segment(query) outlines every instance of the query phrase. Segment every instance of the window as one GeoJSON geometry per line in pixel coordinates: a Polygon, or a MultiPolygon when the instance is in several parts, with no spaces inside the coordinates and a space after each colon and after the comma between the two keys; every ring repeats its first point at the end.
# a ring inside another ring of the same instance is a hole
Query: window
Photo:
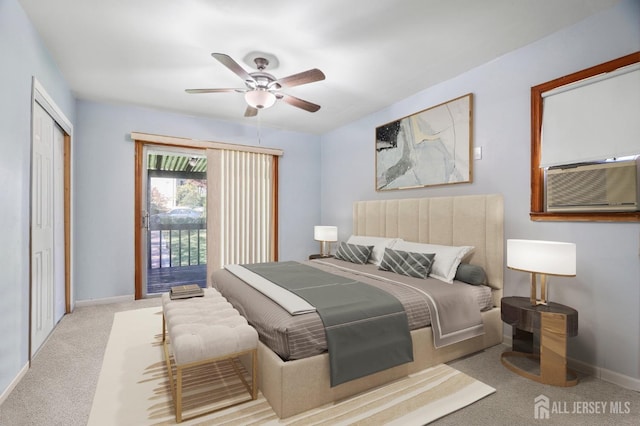
{"type": "MultiPolygon", "coordinates": [[[[546,112],[544,97],[552,96],[556,89],[562,90],[570,87],[577,82],[583,83],[606,73],[613,73],[631,65],[640,63],[640,51],[557,79],[531,87],[531,131],[532,135],[531,146],[531,220],[543,221],[640,221],[640,212],[580,212],[545,212],[544,206],[545,186],[545,166],[556,164],[586,161],[576,155],[573,161],[568,161],[567,152],[585,152],[582,146],[568,150],[559,150],[560,157],[556,158],[548,155],[554,153],[545,151],[543,164],[543,148],[542,139],[543,117],[546,112]]],[[[607,151],[612,155],[629,155],[628,148],[624,147],[620,150],[607,151]]],[[[636,80],[638,71],[623,74],[636,80]]],[[[558,103],[554,103],[549,111],[558,111],[558,103]]],[[[595,156],[604,156],[603,160],[608,156],[599,151],[595,156]]],[[[547,124],[558,120],[553,120],[554,116],[551,120],[546,116],[547,124]]],[[[634,123],[638,120],[628,120],[624,121],[634,123]]],[[[567,120],[559,120],[562,125],[567,120]]],[[[637,111],[632,113],[637,118],[637,111]]],[[[566,98],[561,96],[554,100],[566,98]]]]}

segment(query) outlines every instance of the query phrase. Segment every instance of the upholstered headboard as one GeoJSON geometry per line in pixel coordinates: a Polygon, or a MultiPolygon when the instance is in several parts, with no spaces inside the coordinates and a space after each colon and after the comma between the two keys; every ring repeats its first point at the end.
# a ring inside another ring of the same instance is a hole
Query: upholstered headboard
{"type": "Polygon", "coordinates": [[[501,194],[385,200],[361,201],[355,202],[353,208],[353,235],[392,237],[398,237],[408,241],[454,246],[469,245],[475,247],[474,252],[464,261],[484,267],[489,283],[493,290],[494,305],[499,306],[502,295],[504,270],[503,261],[504,244],[503,231],[504,214],[503,199],[501,194]]]}

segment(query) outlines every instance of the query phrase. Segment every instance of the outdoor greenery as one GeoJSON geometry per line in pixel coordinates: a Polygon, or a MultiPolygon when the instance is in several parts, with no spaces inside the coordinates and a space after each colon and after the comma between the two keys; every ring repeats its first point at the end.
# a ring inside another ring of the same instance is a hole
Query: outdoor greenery
{"type": "Polygon", "coordinates": [[[176,201],[176,205],[181,206],[190,206],[191,208],[198,207],[206,207],[206,181],[202,180],[195,180],[191,179],[186,181],[177,187],[176,201]]]}
{"type": "Polygon", "coordinates": [[[202,212],[206,210],[206,180],[199,180],[193,179],[181,180],[175,179],[177,184],[175,198],[173,202],[155,186],[152,184],[150,190],[149,198],[150,210],[150,214],[154,215],[167,212],[171,209],[172,203],[176,206],[186,206],[192,208],[201,208],[202,212]]]}
{"type": "Polygon", "coordinates": [[[154,249],[159,248],[160,263],[159,267],[175,267],[206,264],[206,180],[192,179],[182,179],[174,178],[170,186],[175,189],[174,195],[169,195],[174,191],[161,191],[152,181],[150,185],[149,200],[149,223],[150,239],[152,232],[158,238],[154,244],[158,244],[154,249]]]}
{"type": "Polygon", "coordinates": [[[157,187],[152,187],[150,193],[150,214],[154,215],[168,210],[168,201],[167,197],[160,192],[157,187]]]}
{"type": "MultiPolygon", "coordinates": [[[[171,267],[206,264],[206,229],[187,229],[185,230],[162,230],[162,245],[170,242],[171,267]]],[[[169,265],[162,265],[164,267],[169,265]]]]}

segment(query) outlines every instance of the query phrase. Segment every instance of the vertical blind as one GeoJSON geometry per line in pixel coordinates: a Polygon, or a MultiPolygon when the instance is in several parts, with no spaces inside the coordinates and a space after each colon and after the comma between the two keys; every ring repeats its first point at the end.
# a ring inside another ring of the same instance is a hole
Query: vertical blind
{"type": "Polygon", "coordinates": [[[207,242],[210,270],[218,269],[227,264],[265,262],[274,260],[275,222],[274,188],[278,181],[274,177],[274,162],[278,158],[270,154],[216,149],[207,149],[208,166],[207,175],[209,180],[208,193],[208,218],[210,222],[207,242]]]}

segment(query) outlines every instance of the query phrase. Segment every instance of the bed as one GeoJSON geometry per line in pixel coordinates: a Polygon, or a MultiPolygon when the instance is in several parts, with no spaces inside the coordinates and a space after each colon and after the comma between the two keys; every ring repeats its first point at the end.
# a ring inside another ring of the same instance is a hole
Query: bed
{"type": "MultiPolygon", "coordinates": [[[[462,262],[482,267],[486,274],[488,284],[472,290],[479,304],[478,310],[484,333],[475,337],[436,348],[432,326],[425,326],[421,315],[414,315],[410,332],[413,348],[413,361],[331,387],[329,356],[326,351],[326,343],[315,335],[311,344],[290,344],[286,339],[297,340],[257,327],[261,337],[258,349],[259,387],[279,417],[285,418],[330,402],[339,400],[440,363],[449,361],[502,342],[502,328],[499,310],[503,284],[503,200],[500,194],[470,196],[364,201],[355,202],[353,206],[353,236],[397,238],[407,241],[452,246],[474,246],[473,250],[462,262]],[[284,345],[273,344],[279,340],[285,340],[284,345]]],[[[212,273],[212,284],[252,323],[258,324],[264,313],[235,292],[244,285],[242,280],[223,269],[212,273]]],[[[339,259],[318,260],[313,267],[331,270],[342,265],[339,259]]],[[[266,298],[255,306],[265,306],[273,302],[266,298]]],[[[453,285],[467,286],[454,280],[453,285]]]]}

